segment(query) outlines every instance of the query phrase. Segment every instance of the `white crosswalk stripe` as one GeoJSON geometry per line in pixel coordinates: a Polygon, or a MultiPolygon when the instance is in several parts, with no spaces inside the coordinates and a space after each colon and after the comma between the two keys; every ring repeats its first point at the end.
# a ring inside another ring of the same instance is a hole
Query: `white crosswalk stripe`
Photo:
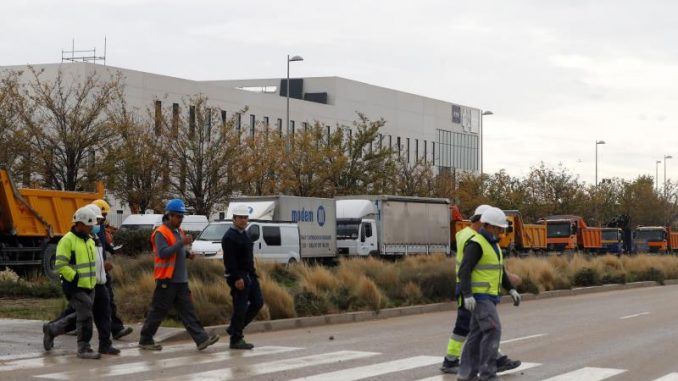
{"type": "MultiPolygon", "coordinates": [[[[51,355],[35,358],[10,361],[6,362],[0,366],[0,373],[9,371],[22,370],[37,368],[42,368],[55,365],[62,365],[67,364],[73,360],[74,353],[59,353],[57,356],[51,355]]],[[[189,350],[196,351],[196,345],[192,344],[183,344],[165,347],[161,352],[143,350],[136,348],[122,349],[120,355],[114,358],[126,358],[139,357],[143,355],[156,355],[179,352],[189,350]]],[[[209,348],[217,349],[229,347],[227,343],[218,343],[209,348]]]]}
{"type": "MultiPolygon", "coordinates": [[[[504,372],[499,373],[499,375],[505,375],[517,373],[530,369],[543,365],[539,363],[534,363],[524,362],[517,368],[504,372]]],[[[440,375],[434,376],[417,380],[415,381],[448,381],[456,377],[452,375],[446,375],[442,374],[440,375]]]]}
{"type": "Polygon", "coordinates": [[[678,381],[678,373],[674,373],[671,373],[659,378],[654,380],[655,381],[678,381]]]}
{"type": "MultiPolygon", "coordinates": [[[[227,360],[233,357],[232,352],[217,352],[200,355],[193,354],[189,356],[170,358],[148,361],[144,361],[92,368],[84,371],[68,371],[45,374],[34,376],[40,378],[62,380],[89,378],[101,378],[133,374],[157,370],[195,365],[212,363],[227,360]]],[[[253,357],[287,352],[300,349],[301,348],[270,346],[255,348],[255,350],[242,353],[240,357],[253,357]]]]}
{"type": "Polygon", "coordinates": [[[579,381],[583,380],[590,381],[598,381],[606,379],[625,372],[627,370],[621,369],[585,367],[580,369],[570,372],[549,378],[542,381],[579,381]]]}
{"type": "Polygon", "coordinates": [[[163,381],[227,381],[236,378],[250,377],[319,365],[329,364],[374,356],[380,353],[353,351],[339,351],[334,352],[273,361],[256,364],[250,367],[246,366],[239,366],[236,368],[229,368],[203,372],[169,378],[162,378],[163,381]]]}
{"type": "Polygon", "coordinates": [[[347,381],[356,380],[412,369],[435,364],[440,361],[440,357],[434,356],[418,356],[381,363],[374,364],[326,373],[316,375],[292,380],[295,381],[347,381]]]}

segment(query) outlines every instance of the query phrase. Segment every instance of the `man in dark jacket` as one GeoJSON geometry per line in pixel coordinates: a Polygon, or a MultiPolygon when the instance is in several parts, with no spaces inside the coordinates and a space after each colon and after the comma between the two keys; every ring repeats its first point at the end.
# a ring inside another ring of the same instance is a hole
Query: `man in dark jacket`
{"type": "Polygon", "coordinates": [[[230,324],[227,331],[230,336],[230,348],[248,350],[253,349],[254,345],[244,340],[243,330],[256,316],[263,305],[263,298],[255,270],[253,252],[253,243],[246,231],[249,213],[248,208],[244,206],[234,208],[233,215],[233,225],[224,235],[222,239],[222,245],[226,279],[231,291],[233,302],[233,311],[230,324]]]}

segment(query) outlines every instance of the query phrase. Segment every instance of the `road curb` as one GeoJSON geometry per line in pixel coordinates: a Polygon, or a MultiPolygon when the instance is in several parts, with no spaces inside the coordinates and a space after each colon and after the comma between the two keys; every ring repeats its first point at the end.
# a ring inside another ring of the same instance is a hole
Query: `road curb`
{"type": "MultiPolygon", "coordinates": [[[[316,316],[252,322],[246,329],[245,333],[256,333],[301,328],[306,328],[337,324],[350,323],[383,319],[427,313],[449,311],[456,309],[456,304],[451,302],[383,309],[379,311],[364,311],[316,316]]],[[[560,290],[546,291],[539,294],[523,294],[524,301],[606,292],[660,286],[657,282],[650,281],[621,284],[616,284],[560,290]]],[[[156,341],[165,342],[191,339],[185,329],[175,329],[160,337],[156,336],[156,341]]],[[[228,325],[204,327],[209,334],[225,335],[228,325]]],[[[666,280],[665,285],[678,285],[678,280],[666,280]]],[[[510,296],[503,296],[501,302],[512,303],[510,296]]]]}

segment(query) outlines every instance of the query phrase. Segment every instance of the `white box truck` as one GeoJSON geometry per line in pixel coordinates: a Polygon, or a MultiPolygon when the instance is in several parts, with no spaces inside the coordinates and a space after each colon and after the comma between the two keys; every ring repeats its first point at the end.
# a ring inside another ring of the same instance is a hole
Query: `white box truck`
{"type": "Polygon", "coordinates": [[[235,198],[230,201],[225,218],[232,221],[232,212],[237,205],[244,205],[248,208],[250,220],[257,220],[298,223],[299,228],[300,252],[301,259],[315,259],[336,258],[336,226],[335,203],[334,199],[308,197],[286,196],[242,197],[235,198]]]}
{"type": "Polygon", "coordinates": [[[442,253],[449,253],[450,243],[450,219],[449,200],[441,198],[430,198],[379,195],[355,196],[336,197],[337,217],[337,241],[338,255],[363,256],[372,254],[395,255],[442,253]]]}

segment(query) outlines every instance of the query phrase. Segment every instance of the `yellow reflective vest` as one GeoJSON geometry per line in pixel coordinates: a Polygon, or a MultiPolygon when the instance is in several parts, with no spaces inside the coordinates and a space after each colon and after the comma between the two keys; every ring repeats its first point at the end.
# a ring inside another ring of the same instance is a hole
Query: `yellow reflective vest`
{"type": "Polygon", "coordinates": [[[76,287],[87,289],[93,289],[96,284],[96,248],[94,240],[90,238],[85,240],[70,232],[69,232],[59,240],[56,251],[55,269],[67,282],[72,282],[77,272],[79,278],[76,287]]]}
{"type": "Polygon", "coordinates": [[[456,233],[455,237],[456,241],[456,258],[455,262],[456,272],[457,276],[456,277],[457,284],[459,284],[460,280],[458,273],[463,259],[463,251],[466,244],[468,240],[472,237],[478,233],[469,226],[468,226],[456,233]]]}
{"type": "Polygon", "coordinates": [[[471,239],[471,241],[478,243],[482,250],[482,256],[472,271],[471,276],[471,285],[473,294],[484,294],[496,296],[500,296],[503,272],[503,253],[496,242],[495,245],[498,253],[482,234],[476,234],[471,239]]]}

